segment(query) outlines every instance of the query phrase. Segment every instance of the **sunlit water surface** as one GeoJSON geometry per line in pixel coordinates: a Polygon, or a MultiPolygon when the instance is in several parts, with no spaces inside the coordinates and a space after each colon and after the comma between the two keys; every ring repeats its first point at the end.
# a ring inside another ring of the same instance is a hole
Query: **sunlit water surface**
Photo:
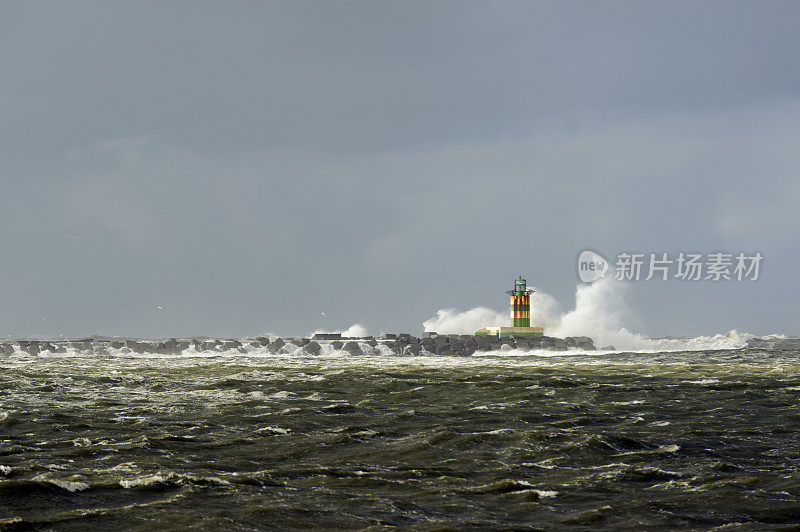
{"type": "Polygon", "coordinates": [[[249,354],[193,356],[135,355],[8,356],[0,358],[0,529],[151,529],[155,527],[249,530],[276,527],[364,528],[369,527],[563,529],[714,528],[773,529],[800,525],[800,356],[797,351],[739,350],[657,353],[499,353],[465,357],[352,356],[341,353],[302,357],[249,354]]]}

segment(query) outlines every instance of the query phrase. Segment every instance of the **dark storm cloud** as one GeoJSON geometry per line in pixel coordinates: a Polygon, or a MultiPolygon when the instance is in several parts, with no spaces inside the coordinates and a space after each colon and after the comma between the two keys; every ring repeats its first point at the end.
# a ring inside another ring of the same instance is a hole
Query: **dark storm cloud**
{"type": "Polygon", "coordinates": [[[0,311],[4,334],[252,334],[266,330],[295,334],[362,321],[371,329],[415,329],[440,306],[500,306],[507,277],[525,272],[566,303],[575,285],[574,257],[585,246],[607,251],[762,250],[772,269],[756,286],[640,286],[638,303],[652,333],[676,334],[737,328],[762,332],[791,329],[799,316],[785,286],[797,287],[792,266],[800,257],[795,249],[799,125],[800,49],[795,43],[800,11],[794,3],[334,3],[95,3],[8,3],[0,7],[0,146],[3,302],[0,311]]]}

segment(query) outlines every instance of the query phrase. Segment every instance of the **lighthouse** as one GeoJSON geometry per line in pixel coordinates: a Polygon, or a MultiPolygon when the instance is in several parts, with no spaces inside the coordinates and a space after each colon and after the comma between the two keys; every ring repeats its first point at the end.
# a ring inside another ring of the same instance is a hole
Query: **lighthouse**
{"type": "Polygon", "coordinates": [[[526,280],[519,276],[515,283],[514,289],[507,292],[510,296],[511,327],[530,327],[530,294],[534,291],[526,288],[526,280]]]}
{"type": "Polygon", "coordinates": [[[514,289],[506,292],[510,297],[510,314],[511,322],[509,327],[486,326],[475,331],[475,336],[521,337],[543,336],[543,327],[530,327],[531,307],[530,303],[532,290],[527,288],[525,279],[520,276],[514,281],[514,289]]]}

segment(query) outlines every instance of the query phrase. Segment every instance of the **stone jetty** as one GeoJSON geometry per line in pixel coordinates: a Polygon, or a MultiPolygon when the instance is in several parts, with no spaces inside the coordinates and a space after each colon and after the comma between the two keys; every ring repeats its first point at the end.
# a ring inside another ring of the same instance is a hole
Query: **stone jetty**
{"type": "Polygon", "coordinates": [[[355,356],[364,355],[409,355],[470,356],[477,352],[517,350],[546,350],[561,351],[574,349],[590,351],[595,349],[592,339],[585,337],[554,338],[546,336],[524,338],[442,334],[427,332],[420,338],[410,334],[396,333],[386,334],[379,337],[344,337],[336,333],[322,333],[304,338],[285,338],[274,336],[262,336],[240,339],[199,338],[139,339],[95,336],[75,339],[40,339],[0,340],[0,355],[95,354],[100,356],[131,353],[172,355],[250,353],[314,355],[339,351],[355,356]]]}

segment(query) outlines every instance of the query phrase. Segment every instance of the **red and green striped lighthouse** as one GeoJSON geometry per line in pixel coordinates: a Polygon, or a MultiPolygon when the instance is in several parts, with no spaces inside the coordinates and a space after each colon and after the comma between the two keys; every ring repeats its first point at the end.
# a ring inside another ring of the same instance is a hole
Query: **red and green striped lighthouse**
{"type": "Polygon", "coordinates": [[[507,292],[510,296],[511,327],[497,326],[486,326],[476,330],[474,334],[478,336],[497,336],[501,338],[514,337],[538,337],[543,336],[543,327],[531,327],[531,312],[530,301],[533,290],[526,287],[526,280],[520,276],[515,280],[514,289],[507,292]]]}
{"type": "Polygon", "coordinates": [[[514,289],[507,292],[510,296],[511,323],[512,327],[530,327],[530,294],[534,291],[526,288],[526,280],[519,276],[515,283],[514,289]]]}

